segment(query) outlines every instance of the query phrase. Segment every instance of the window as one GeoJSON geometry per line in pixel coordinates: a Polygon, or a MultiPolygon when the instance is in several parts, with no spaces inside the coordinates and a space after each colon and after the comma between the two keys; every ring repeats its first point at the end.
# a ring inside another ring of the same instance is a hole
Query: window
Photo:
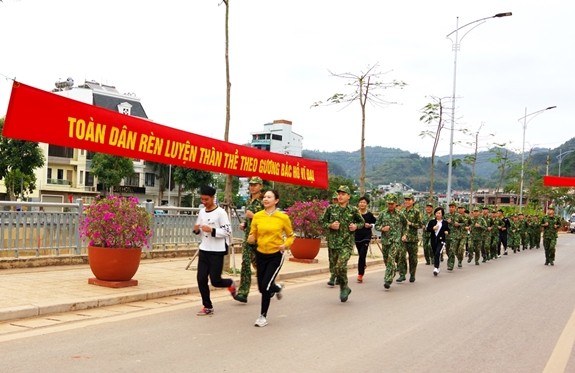
{"type": "Polygon", "coordinates": [[[282,139],[282,135],[272,134],[272,140],[276,140],[281,141],[282,139]]]}
{"type": "Polygon", "coordinates": [[[84,171],[81,170],[80,172],[80,176],[79,179],[80,177],[80,182],[82,183],[84,179],[84,171]]]}
{"type": "Polygon", "coordinates": [[[63,180],[64,176],[64,170],[62,169],[57,169],[57,179],[59,180],[63,180]]]}
{"type": "Polygon", "coordinates": [[[73,158],[74,150],[73,148],[62,147],[60,146],[49,145],[48,154],[48,156],[67,158],[73,158]]]}
{"type": "Polygon", "coordinates": [[[145,173],[145,186],[153,187],[155,184],[155,178],[156,178],[154,173],[145,173]]]}
{"type": "Polygon", "coordinates": [[[49,168],[47,170],[47,179],[51,179],[52,177],[52,170],[53,169],[49,168]]]}
{"type": "Polygon", "coordinates": [[[139,186],[139,173],[135,173],[135,174],[131,176],[124,179],[124,185],[127,186],[139,186]]]}
{"type": "Polygon", "coordinates": [[[92,173],[88,172],[86,172],[85,177],[85,185],[88,186],[94,186],[94,177],[92,173]]]}

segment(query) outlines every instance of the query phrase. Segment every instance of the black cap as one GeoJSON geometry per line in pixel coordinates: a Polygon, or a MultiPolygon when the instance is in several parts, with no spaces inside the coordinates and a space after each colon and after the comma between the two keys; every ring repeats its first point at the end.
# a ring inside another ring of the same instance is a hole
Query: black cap
{"type": "Polygon", "coordinates": [[[200,187],[200,195],[214,196],[216,193],[216,189],[210,186],[206,185],[200,187]]]}

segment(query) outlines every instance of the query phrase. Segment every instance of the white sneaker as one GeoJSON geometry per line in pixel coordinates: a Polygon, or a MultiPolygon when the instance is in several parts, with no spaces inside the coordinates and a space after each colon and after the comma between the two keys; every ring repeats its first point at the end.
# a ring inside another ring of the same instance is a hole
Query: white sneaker
{"type": "Polygon", "coordinates": [[[439,272],[439,269],[438,268],[434,268],[433,272],[434,276],[437,276],[439,272]]]}
{"type": "Polygon", "coordinates": [[[268,323],[266,317],[262,315],[260,315],[256,320],[254,325],[257,327],[263,327],[267,325],[268,323]]]}

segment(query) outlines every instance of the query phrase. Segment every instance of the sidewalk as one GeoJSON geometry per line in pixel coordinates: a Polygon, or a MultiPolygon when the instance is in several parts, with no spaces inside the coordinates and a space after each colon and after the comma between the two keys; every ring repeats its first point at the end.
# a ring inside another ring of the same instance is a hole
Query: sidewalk
{"type": "MultiPolygon", "coordinates": [[[[0,271],[0,325],[6,321],[79,310],[83,310],[132,302],[147,300],[185,294],[198,294],[196,278],[196,260],[188,270],[185,269],[191,258],[157,259],[143,259],[134,279],[139,281],[137,286],[122,288],[109,288],[88,284],[88,279],[94,277],[88,265],[52,266],[36,268],[8,269],[0,271]]],[[[309,264],[293,262],[286,259],[278,278],[284,280],[311,275],[326,273],[327,280],[329,271],[327,255],[327,248],[321,248],[317,257],[318,263],[309,264]]],[[[372,245],[373,258],[368,252],[367,265],[383,264],[382,256],[377,246],[372,245]]],[[[353,255],[348,263],[350,268],[357,268],[357,256],[353,255]]],[[[238,271],[241,266],[241,254],[234,254],[235,264],[238,271]]],[[[238,283],[240,274],[232,276],[238,283]]],[[[233,266],[233,258],[230,258],[230,266],[233,266]]]]}

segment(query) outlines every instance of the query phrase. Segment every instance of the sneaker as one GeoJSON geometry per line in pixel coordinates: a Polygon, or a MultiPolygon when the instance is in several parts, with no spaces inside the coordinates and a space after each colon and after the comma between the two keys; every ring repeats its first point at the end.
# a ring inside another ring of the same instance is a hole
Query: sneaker
{"type": "Polygon", "coordinates": [[[457,264],[458,268],[462,268],[462,263],[460,262],[458,262],[458,266],[457,264]]]}
{"type": "Polygon", "coordinates": [[[434,268],[433,273],[434,276],[437,276],[439,272],[439,269],[438,268],[434,268]]]}
{"type": "Polygon", "coordinates": [[[275,294],[276,294],[277,300],[281,300],[283,298],[283,294],[282,291],[285,287],[286,286],[282,283],[278,284],[277,285],[279,289],[275,294]]]}
{"type": "Polygon", "coordinates": [[[235,284],[235,281],[232,281],[232,283],[227,289],[230,293],[232,297],[233,298],[235,299],[237,295],[237,288],[235,284]]]}
{"type": "Polygon", "coordinates": [[[389,289],[391,284],[389,283],[391,282],[384,282],[384,287],[385,289],[389,289]]]}
{"type": "Polygon", "coordinates": [[[268,323],[266,317],[262,315],[260,315],[256,320],[254,325],[257,327],[264,327],[269,324],[268,323]]]}
{"type": "Polygon", "coordinates": [[[234,297],[233,295],[233,299],[239,302],[243,303],[247,303],[247,297],[245,296],[241,296],[243,295],[236,294],[234,297]]]}
{"type": "Polygon", "coordinates": [[[358,275],[357,277],[357,281],[358,283],[362,283],[363,281],[363,275],[358,275]]]}
{"type": "Polygon", "coordinates": [[[213,315],[214,311],[214,309],[212,308],[208,308],[204,307],[199,311],[198,311],[196,315],[199,316],[209,316],[213,315]]]}
{"type": "Polygon", "coordinates": [[[351,290],[348,286],[340,291],[340,301],[342,302],[346,302],[348,299],[349,294],[351,293],[351,290]]]}

